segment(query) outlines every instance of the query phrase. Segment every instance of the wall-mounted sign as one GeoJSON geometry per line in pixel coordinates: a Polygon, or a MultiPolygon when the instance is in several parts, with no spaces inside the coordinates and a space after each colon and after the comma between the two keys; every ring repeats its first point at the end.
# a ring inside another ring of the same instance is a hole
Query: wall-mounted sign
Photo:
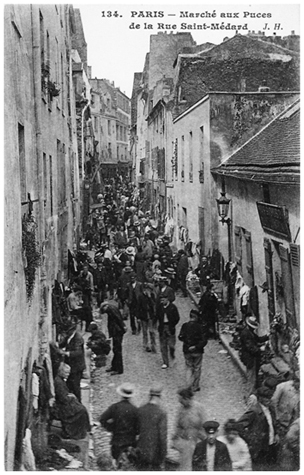
{"type": "Polygon", "coordinates": [[[257,206],[262,227],[263,227],[264,231],[268,233],[284,239],[290,241],[291,239],[289,225],[288,215],[288,211],[283,207],[278,206],[262,202],[257,202],[257,206]]]}

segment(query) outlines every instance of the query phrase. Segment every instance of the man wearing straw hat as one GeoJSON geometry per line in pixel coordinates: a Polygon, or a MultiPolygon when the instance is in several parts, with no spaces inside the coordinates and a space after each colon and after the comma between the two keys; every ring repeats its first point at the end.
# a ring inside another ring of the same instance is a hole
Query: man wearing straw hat
{"type": "Polygon", "coordinates": [[[255,316],[248,316],[246,319],[246,324],[245,328],[241,332],[240,336],[241,350],[241,360],[247,368],[247,377],[249,384],[249,395],[256,389],[257,377],[260,365],[261,353],[261,345],[269,339],[269,335],[258,336],[256,332],[259,326],[259,324],[255,316]]]}
{"type": "Polygon", "coordinates": [[[101,425],[108,431],[112,433],[111,448],[112,457],[117,461],[124,451],[127,451],[129,447],[135,447],[136,443],[136,438],[139,431],[139,417],[138,408],[131,403],[131,398],[134,396],[135,390],[134,386],[129,383],[124,383],[117,387],[116,391],[121,397],[120,401],[111,405],[101,416],[99,420],[101,425]]]}

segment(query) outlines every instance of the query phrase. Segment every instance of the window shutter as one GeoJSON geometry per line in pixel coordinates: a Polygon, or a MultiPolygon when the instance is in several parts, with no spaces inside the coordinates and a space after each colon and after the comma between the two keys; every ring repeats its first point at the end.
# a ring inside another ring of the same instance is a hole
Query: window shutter
{"type": "Polygon", "coordinates": [[[269,318],[271,322],[274,318],[275,312],[274,289],[273,275],[272,256],[273,252],[272,251],[271,244],[269,240],[265,238],[264,241],[265,263],[266,280],[268,285],[268,304],[269,318]]]}
{"type": "Polygon", "coordinates": [[[296,324],[294,305],[294,297],[291,272],[290,259],[288,249],[281,245],[279,245],[279,253],[281,261],[282,275],[282,280],[284,293],[284,297],[286,316],[287,322],[290,327],[295,328],[296,324]]]}
{"type": "Polygon", "coordinates": [[[290,244],[290,248],[291,262],[292,266],[296,267],[300,267],[300,246],[295,244],[290,244]]]}
{"type": "Polygon", "coordinates": [[[253,267],[252,250],[252,246],[251,233],[250,233],[246,231],[244,234],[246,245],[246,265],[248,273],[251,275],[252,279],[251,287],[253,284],[253,267]]]}
{"type": "Polygon", "coordinates": [[[241,229],[239,226],[235,226],[234,232],[235,236],[235,259],[237,264],[241,267],[242,263],[242,236],[241,229]]]}
{"type": "Polygon", "coordinates": [[[291,269],[293,286],[294,300],[296,318],[299,322],[300,314],[300,246],[295,244],[290,244],[290,253],[291,269]]]}

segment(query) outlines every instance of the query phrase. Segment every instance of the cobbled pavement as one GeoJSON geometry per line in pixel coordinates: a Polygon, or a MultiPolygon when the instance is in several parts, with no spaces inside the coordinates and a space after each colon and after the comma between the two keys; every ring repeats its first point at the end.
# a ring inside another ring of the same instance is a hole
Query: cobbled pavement
{"type": "MultiPolygon", "coordinates": [[[[162,363],[158,342],[156,354],[149,353],[144,350],[142,342],[142,334],[132,335],[130,328],[129,321],[126,321],[128,329],[124,337],[123,346],[124,374],[112,376],[104,371],[110,366],[112,352],[107,356],[107,367],[91,369],[91,399],[90,404],[92,421],[98,421],[101,413],[120,398],[116,392],[116,388],[123,382],[129,382],[135,385],[136,393],[133,399],[134,404],[138,406],[148,402],[149,389],[155,382],[163,384],[162,405],[168,415],[168,458],[177,461],[177,452],[172,448],[171,439],[174,432],[175,420],[179,404],[178,401],[177,390],[185,386],[185,367],[182,349],[182,344],[177,338],[176,347],[176,357],[168,369],[161,369],[162,363]]],[[[245,410],[246,381],[217,340],[209,340],[204,352],[201,380],[201,391],[195,394],[195,399],[203,404],[208,418],[215,419],[221,424],[220,431],[225,421],[229,418],[238,418],[245,410]]],[[[101,454],[110,453],[110,445],[111,435],[99,426],[93,428],[93,438],[90,462],[90,470],[98,470],[96,460],[101,454]]],[[[177,329],[177,335],[182,324],[188,320],[190,309],[195,307],[189,297],[183,298],[178,293],[175,301],[181,317],[177,329]]],[[[99,311],[95,309],[94,318],[98,323],[100,328],[107,335],[106,315],[100,316],[99,311]]]]}

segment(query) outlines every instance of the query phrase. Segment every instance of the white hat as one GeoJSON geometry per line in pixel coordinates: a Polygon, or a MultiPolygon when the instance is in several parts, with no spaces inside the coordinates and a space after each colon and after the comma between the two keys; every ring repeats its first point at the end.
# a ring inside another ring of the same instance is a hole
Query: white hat
{"type": "Polygon", "coordinates": [[[130,398],[134,395],[135,389],[133,385],[129,383],[123,383],[116,390],[119,395],[125,398],[130,398]]]}
{"type": "Polygon", "coordinates": [[[258,328],[259,324],[255,316],[248,316],[246,319],[246,321],[247,325],[254,329],[258,328]]]}

